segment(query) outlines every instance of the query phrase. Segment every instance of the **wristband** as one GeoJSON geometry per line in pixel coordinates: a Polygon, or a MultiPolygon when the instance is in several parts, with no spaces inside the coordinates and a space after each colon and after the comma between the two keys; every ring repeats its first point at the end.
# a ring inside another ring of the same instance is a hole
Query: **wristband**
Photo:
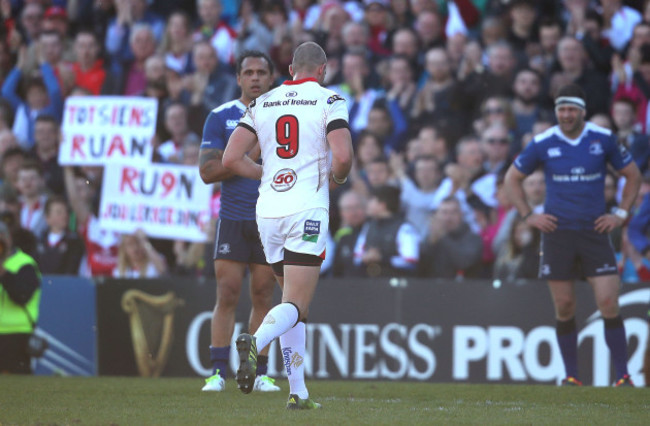
{"type": "Polygon", "coordinates": [[[333,172],[332,174],[332,178],[335,183],[339,185],[342,185],[346,183],[348,179],[347,175],[345,178],[339,180],[334,174],[333,172]]]}
{"type": "Polygon", "coordinates": [[[530,217],[533,213],[533,210],[532,210],[527,213],[527,214],[522,217],[522,222],[525,222],[529,216],[530,217]]]}
{"type": "Polygon", "coordinates": [[[613,214],[618,217],[624,221],[628,219],[629,214],[627,210],[620,208],[619,209],[618,207],[613,209],[613,214]]]}

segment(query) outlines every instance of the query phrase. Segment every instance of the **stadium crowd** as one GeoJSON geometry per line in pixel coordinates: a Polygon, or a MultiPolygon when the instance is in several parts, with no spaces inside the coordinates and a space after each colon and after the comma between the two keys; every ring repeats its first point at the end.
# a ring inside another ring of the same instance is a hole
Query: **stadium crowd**
{"type": "MultiPolygon", "coordinates": [[[[88,276],[155,277],[165,274],[212,275],[213,229],[205,244],[151,238],[140,232],[125,237],[102,229],[97,218],[103,167],[62,167],[57,160],[64,101],[69,96],[122,95],[156,98],[159,106],[154,146],[154,162],[197,165],[204,120],[211,110],[240,96],[234,67],[237,54],[252,48],[268,54],[274,61],[276,85],[289,78],[288,68],[295,46],[309,39],[322,45],[328,56],[326,84],[347,100],[356,158],[350,180],[342,188],[332,184],[330,240],[322,274],[337,277],[415,276],[452,279],[487,278],[511,281],[537,277],[540,233],[523,222],[504,196],[503,177],[509,163],[532,138],[555,124],[552,96],[559,87],[574,81],[586,91],[588,120],[610,129],[629,150],[646,179],[629,226],[613,236],[624,281],[650,280],[650,240],[646,235],[650,221],[650,109],[650,1],[594,0],[354,0],[198,0],[194,3],[165,0],[0,0],[0,218],[11,228],[16,244],[35,257],[44,274],[80,274],[88,276]]],[[[536,171],[523,182],[527,200],[536,212],[544,207],[544,173],[536,171]]],[[[606,183],[607,206],[615,208],[622,184],[615,173],[609,174],[606,183]]],[[[219,216],[219,188],[215,185],[211,204],[213,220],[219,216]]]]}

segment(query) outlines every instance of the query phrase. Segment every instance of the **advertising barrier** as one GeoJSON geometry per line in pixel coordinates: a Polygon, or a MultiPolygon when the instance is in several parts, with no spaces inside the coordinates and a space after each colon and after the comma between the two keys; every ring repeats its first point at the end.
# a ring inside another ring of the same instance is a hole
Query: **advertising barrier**
{"type": "MultiPolygon", "coordinates": [[[[489,281],[470,281],[460,282],[410,279],[322,280],[318,287],[307,325],[306,375],[311,378],[336,379],[405,380],[443,382],[492,383],[537,383],[556,384],[564,375],[560,353],[556,343],[554,313],[548,289],[543,282],[532,281],[522,286],[506,285],[495,289],[489,281]]],[[[207,376],[211,373],[208,349],[210,341],[210,322],[215,299],[215,284],[211,282],[177,278],[164,280],[108,280],[97,286],[98,370],[99,375],[183,376],[207,376]]],[[[581,283],[576,286],[578,305],[576,316],[579,336],[579,358],[580,378],[587,384],[606,387],[613,382],[608,349],[604,339],[603,324],[595,305],[589,284],[581,283]]],[[[621,309],[627,329],[630,373],[637,385],[643,385],[642,365],[648,334],[646,313],[650,299],[650,287],[646,285],[625,285],[620,299],[621,309]]],[[[244,288],[236,316],[235,337],[244,329],[251,304],[244,288]]],[[[283,359],[275,341],[269,355],[269,374],[274,377],[283,375],[283,359]]],[[[234,344],[230,367],[236,368],[234,344]]],[[[274,299],[280,300],[278,289],[274,299]]]]}
{"type": "Polygon", "coordinates": [[[96,324],[95,301],[95,285],[93,281],[85,278],[70,276],[43,276],[42,283],[42,293],[39,322],[35,333],[48,339],[49,346],[43,357],[34,361],[34,373],[41,375],[53,375],[51,374],[82,376],[92,376],[97,374],[96,353],[96,324]]]}

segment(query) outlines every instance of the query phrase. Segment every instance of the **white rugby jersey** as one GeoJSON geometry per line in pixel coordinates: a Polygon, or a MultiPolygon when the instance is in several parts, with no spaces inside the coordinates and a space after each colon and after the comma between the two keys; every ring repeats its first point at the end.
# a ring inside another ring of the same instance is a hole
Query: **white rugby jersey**
{"type": "Polygon", "coordinates": [[[259,97],[250,104],[238,125],[256,133],[260,144],[263,163],[263,171],[257,205],[257,216],[267,218],[284,217],[307,209],[320,208],[329,209],[329,179],[331,168],[331,158],[326,136],[329,131],[348,127],[348,112],[344,100],[334,92],[321,86],[316,79],[310,78],[286,82],[279,87],[259,97]]]}

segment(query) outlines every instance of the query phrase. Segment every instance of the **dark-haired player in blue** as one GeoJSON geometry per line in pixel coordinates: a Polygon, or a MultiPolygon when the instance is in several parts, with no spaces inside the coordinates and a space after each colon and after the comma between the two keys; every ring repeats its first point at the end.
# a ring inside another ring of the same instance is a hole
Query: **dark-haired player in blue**
{"type": "Polygon", "coordinates": [[[578,378],[574,280],[582,276],[586,277],[594,292],[597,305],[604,320],[606,342],[611,353],[616,373],[616,386],[633,386],[627,368],[627,347],[625,330],[618,303],[620,280],[609,232],[624,224],[638,192],[640,184],[640,173],[630,154],[616,140],[609,130],[584,121],[586,113],[585,94],[579,86],[571,84],[561,88],[555,100],[555,112],[559,124],[535,137],[509,168],[505,180],[506,189],[511,200],[526,223],[542,231],[542,254],[540,262],[540,278],[547,278],[555,308],[557,322],[556,329],[558,342],[565,366],[566,377],[561,384],[577,386],[582,384],[578,378]],[[525,200],[521,184],[524,178],[539,167],[544,169],[547,194],[542,214],[534,214],[525,200]],[[620,207],[612,213],[605,211],[604,184],[608,163],[626,179],[620,207]]]}
{"type": "MultiPolygon", "coordinates": [[[[241,54],[237,61],[236,74],[242,94],[239,99],[226,103],[210,112],[205,123],[199,157],[201,179],[206,183],[221,182],[221,209],[215,237],[215,270],[217,286],[217,301],[212,315],[210,356],[213,366],[213,375],[207,379],[202,391],[223,391],[229,362],[230,347],[235,321],[235,312],[246,270],[250,270],[250,292],[252,307],[249,322],[249,329],[251,333],[257,329],[272,306],[272,296],[276,281],[271,268],[266,262],[256,223],[256,209],[259,181],[236,176],[222,166],[222,156],[229,138],[250,102],[269,90],[273,81],[273,64],[266,54],[255,51],[248,51],[241,54]]],[[[258,357],[258,367],[254,390],[263,391],[279,391],[273,380],[266,375],[268,358],[268,350],[258,357]]],[[[250,152],[249,157],[258,159],[260,154],[258,146],[255,152],[250,152]]]]}

